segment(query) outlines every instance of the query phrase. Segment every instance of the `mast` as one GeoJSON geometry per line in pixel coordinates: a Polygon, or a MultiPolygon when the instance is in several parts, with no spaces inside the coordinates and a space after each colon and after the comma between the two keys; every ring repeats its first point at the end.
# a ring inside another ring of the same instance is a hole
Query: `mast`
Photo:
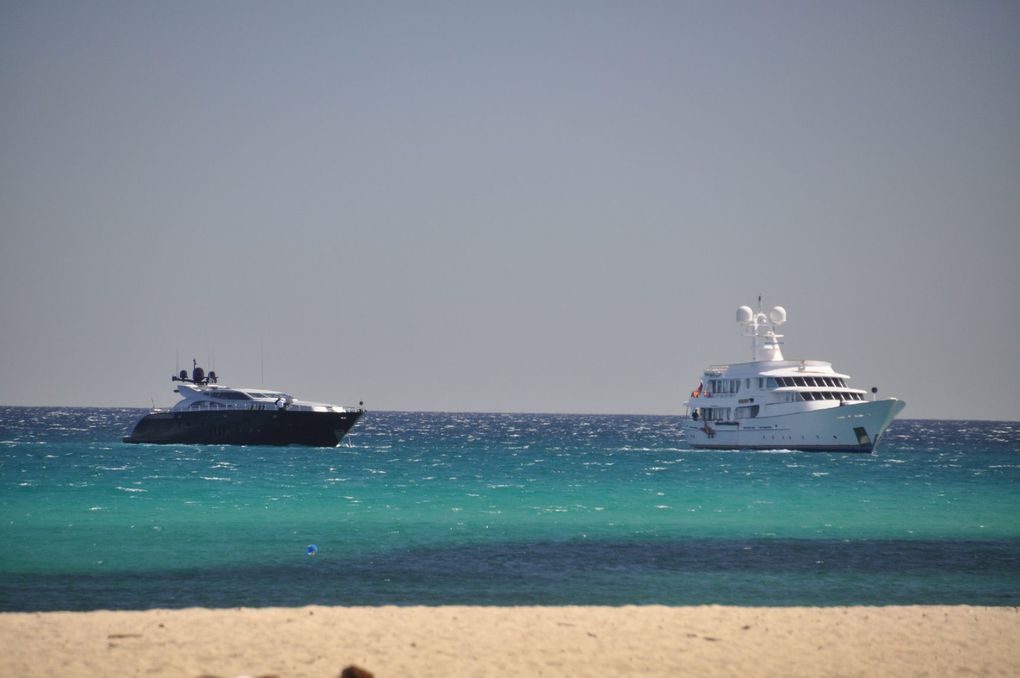
{"type": "Polygon", "coordinates": [[[759,295],[759,309],[756,314],[749,306],[741,306],[737,309],[736,318],[743,328],[744,336],[752,337],[752,361],[780,361],[784,360],[781,349],[781,339],[783,335],[777,333],[775,329],[787,321],[787,311],[781,306],[774,306],[767,316],[761,309],[761,299],[759,295]]]}

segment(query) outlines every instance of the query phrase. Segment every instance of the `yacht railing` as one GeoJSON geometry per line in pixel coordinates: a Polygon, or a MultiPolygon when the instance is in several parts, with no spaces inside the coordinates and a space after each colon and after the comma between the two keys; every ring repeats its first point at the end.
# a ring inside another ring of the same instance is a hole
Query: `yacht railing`
{"type": "Polygon", "coordinates": [[[357,408],[339,405],[293,403],[282,407],[273,402],[244,401],[222,402],[198,401],[205,404],[196,408],[193,404],[186,407],[176,408],[157,408],[152,410],[153,413],[166,412],[205,412],[228,411],[278,411],[290,410],[295,411],[350,412],[357,411],[357,408]]]}

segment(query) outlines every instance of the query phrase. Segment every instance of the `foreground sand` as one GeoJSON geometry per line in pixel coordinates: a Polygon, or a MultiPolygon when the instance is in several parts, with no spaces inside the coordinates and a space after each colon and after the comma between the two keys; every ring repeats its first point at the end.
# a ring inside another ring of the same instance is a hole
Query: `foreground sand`
{"type": "Polygon", "coordinates": [[[944,606],[822,608],[767,608],[630,606],[626,607],[411,607],[343,608],[321,607],[217,610],[202,609],[72,613],[0,613],[0,674],[12,676],[223,676],[260,675],[333,677],[351,663],[372,671],[376,677],[522,675],[569,676],[901,676],[1020,675],[1020,609],[944,606]]]}

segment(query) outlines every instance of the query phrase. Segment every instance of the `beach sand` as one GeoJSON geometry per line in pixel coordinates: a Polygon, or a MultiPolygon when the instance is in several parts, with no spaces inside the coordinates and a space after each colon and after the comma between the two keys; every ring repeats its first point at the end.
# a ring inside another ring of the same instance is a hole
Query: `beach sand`
{"type": "Polygon", "coordinates": [[[1020,610],[1014,608],[927,606],[822,608],[777,608],[629,606],[621,607],[329,607],[20,613],[0,613],[0,676],[302,676],[333,677],[351,663],[372,672],[378,678],[410,676],[488,676],[521,675],[572,676],[901,676],[1020,675],[1020,610]]]}

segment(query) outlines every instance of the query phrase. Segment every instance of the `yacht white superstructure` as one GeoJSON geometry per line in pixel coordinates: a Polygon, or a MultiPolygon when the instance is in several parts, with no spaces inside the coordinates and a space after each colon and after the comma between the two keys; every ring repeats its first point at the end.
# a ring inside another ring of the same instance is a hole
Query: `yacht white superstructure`
{"type": "Polygon", "coordinates": [[[742,305],[737,311],[737,319],[752,342],[752,362],[713,365],[705,370],[700,383],[687,402],[683,430],[687,440],[694,448],[740,449],[782,449],[871,452],[892,420],[906,405],[895,398],[877,399],[875,388],[871,393],[847,386],[850,376],[834,371],[830,362],[811,360],[785,360],[781,348],[781,335],[775,330],[787,320],[786,309],[777,305],[767,314],[742,305]]]}

